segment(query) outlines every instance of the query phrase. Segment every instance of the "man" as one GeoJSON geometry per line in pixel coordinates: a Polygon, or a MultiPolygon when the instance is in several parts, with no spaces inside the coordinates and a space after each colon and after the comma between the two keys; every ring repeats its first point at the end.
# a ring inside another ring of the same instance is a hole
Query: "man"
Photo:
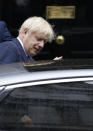
{"type": "Polygon", "coordinates": [[[0,21],[0,42],[2,42],[10,40],[13,38],[7,27],[6,23],[4,21],[0,21]]]}
{"type": "Polygon", "coordinates": [[[27,62],[34,61],[34,59],[32,57],[38,54],[43,48],[45,43],[47,42],[51,42],[54,38],[54,32],[51,25],[44,19],[42,17],[38,17],[34,16],[36,17],[31,17],[24,21],[19,30],[19,34],[17,38],[12,39],[12,41],[10,41],[4,42],[0,44],[0,64],[4,64],[16,62],[27,62]]]}

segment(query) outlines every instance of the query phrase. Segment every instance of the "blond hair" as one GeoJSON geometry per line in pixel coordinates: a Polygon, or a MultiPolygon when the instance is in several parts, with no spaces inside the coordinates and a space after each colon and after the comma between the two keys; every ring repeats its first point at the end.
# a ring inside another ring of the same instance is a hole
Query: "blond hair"
{"type": "Polygon", "coordinates": [[[29,30],[30,33],[35,32],[37,32],[45,34],[47,37],[48,35],[48,41],[50,42],[54,39],[55,35],[54,31],[53,30],[52,25],[45,20],[44,18],[35,16],[34,17],[30,17],[23,22],[23,25],[22,23],[20,30],[19,28],[19,33],[20,35],[21,31],[22,33],[25,28],[29,30]]]}

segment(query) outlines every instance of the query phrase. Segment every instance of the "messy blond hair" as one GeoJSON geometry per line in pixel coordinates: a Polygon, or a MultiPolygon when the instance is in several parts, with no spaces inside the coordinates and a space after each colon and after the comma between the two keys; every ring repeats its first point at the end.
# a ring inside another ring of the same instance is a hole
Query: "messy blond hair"
{"type": "Polygon", "coordinates": [[[53,30],[52,25],[45,20],[44,18],[35,16],[34,17],[30,17],[23,22],[23,24],[22,24],[20,29],[19,30],[19,35],[22,31],[23,32],[24,29],[28,29],[30,33],[35,32],[37,32],[45,34],[47,37],[48,35],[48,41],[50,42],[54,39],[55,35],[54,31],[53,30]]]}

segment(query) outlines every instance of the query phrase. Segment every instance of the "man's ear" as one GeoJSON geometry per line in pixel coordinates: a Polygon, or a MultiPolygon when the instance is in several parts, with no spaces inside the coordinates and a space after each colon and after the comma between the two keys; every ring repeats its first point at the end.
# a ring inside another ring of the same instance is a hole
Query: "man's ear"
{"type": "Polygon", "coordinates": [[[28,32],[28,29],[26,27],[23,32],[25,34],[29,33],[28,32]]]}

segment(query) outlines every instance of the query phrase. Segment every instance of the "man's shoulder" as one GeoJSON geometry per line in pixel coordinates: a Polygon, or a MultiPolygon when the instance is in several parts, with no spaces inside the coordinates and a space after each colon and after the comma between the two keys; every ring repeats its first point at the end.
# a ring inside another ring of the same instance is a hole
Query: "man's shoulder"
{"type": "Polygon", "coordinates": [[[8,41],[2,42],[0,44],[0,47],[5,47],[3,46],[8,47],[8,45],[11,49],[11,47],[15,47],[15,42],[14,44],[13,40],[8,41]]]}
{"type": "Polygon", "coordinates": [[[19,45],[20,47],[19,40],[18,42],[17,38],[13,38],[12,40],[3,42],[0,43],[0,49],[1,47],[8,48],[18,50],[19,50],[19,45]]]}

